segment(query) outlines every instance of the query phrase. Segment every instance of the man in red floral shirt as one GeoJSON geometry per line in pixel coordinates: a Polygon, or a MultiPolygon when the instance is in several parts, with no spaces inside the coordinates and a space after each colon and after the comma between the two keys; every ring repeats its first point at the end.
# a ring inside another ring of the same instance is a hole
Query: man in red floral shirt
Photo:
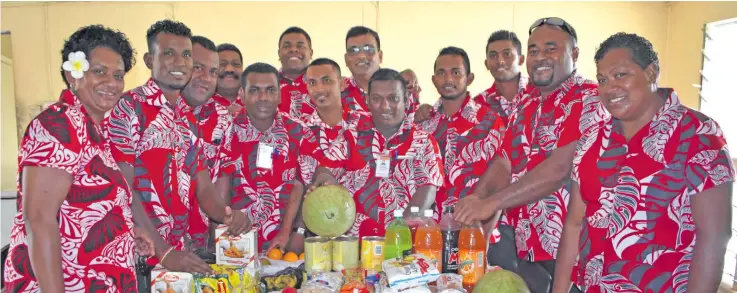
{"type": "Polygon", "coordinates": [[[190,185],[196,181],[196,200],[209,217],[219,222],[231,225],[229,232],[238,234],[247,228],[247,219],[241,211],[233,211],[214,196],[214,188],[203,159],[202,148],[197,142],[195,134],[189,128],[196,123],[192,107],[180,96],[180,92],[190,80],[193,71],[191,32],[184,24],[166,19],[153,24],[147,33],[148,51],[144,56],[145,65],[151,69],[152,77],[147,83],[124,94],[121,100],[110,113],[108,123],[112,154],[129,183],[134,194],[134,201],[141,201],[146,214],[142,215],[140,210],[134,208],[134,217],[148,217],[153,225],[147,228],[160,237],[155,237],[156,246],[168,247],[169,253],[162,265],[170,270],[208,273],[212,270],[198,257],[186,251],[192,249],[194,242],[207,237],[205,230],[194,236],[188,228],[191,209],[190,185]]]}
{"type": "MultiPolygon", "coordinates": [[[[481,178],[489,177],[495,170],[487,167],[501,146],[504,123],[495,112],[473,100],[467,90],[474,77],[470,69],[470,63],[467,53],[462,49],[455,47],[448,47],[441,50],[434,64],[433,82],[441,97],[435,104],[428,120],[418,123],[420,129],[431,134],[439,144],[444,164],[445,183],[436,197],[437,213],[441,214],[446,207],[454,205],[458,200],[470,194],[477,189],[486,190],[487,186],[498,189],[509,183],[505,176],[499,176],[491,184],[481,178]]],[[[489,224],[494,225],[495,219],[489,224]]]]}
{"type": "MultiPolygon", "coordinates": [[[[202,145],[205,164],[214,180],[214,174],[213,170],[215,165],[217,148],[223,138],[223,134],[233,119],[226,106],[214,98],[221,97],[215,94],[219,75],[219,59],[215,45],[211,40],[201,36],[193,36],[191,40],[193,45],[193,71],[191,80],[182,91],[181,95],[188,104],[195,107],[193,113],[197,123],[190,123],[190,129],[197,139],[197,143],[202,145]]],[[[194,193],[197,187],[193,185],[190,189],[191,210],[192,216],[189,217],[189,227],[192,235],[209,235],[206,239],[199,238],[194,244],[195,247],[204,249],[207,243],[212,249],[214,245],[213,233],[217,225],[213,224],[208,234],[203,233],[208,230],[210,222],[206,214],[200,209],[194,193]]]]}
{"type": "Polygon", "coordinates": [[[298,210],[304,190],[298,176],[301,174],[299,161],[303,158],[303,140],[313,140],[310,130],[301,123],[278,110],[280,99],[279,82],[279,73],[273,66],[263,63],[255,63],[247,67],[242,75],[242,93],[246,111],[240,112],[226,132],[218,153],[217,174],[217,189],[233,208],[244,211],[258,231],[259,239],[258,243],[260,252],[262,247],[285,249],[291,233],[294,219],[298,210]]]}
{"type": "MultiPolygon", "coordinates": [[[[363,112],[369,112],[366,97],[368,82],[371,77],[380,67],[383,57],[380,39],[377,32],[367,27],[361,26],[351,27],[346,36],[346,45],[345,62],[352,75],[350,78],[345,78],[346,87],[342,93],[342,100],[351,110],[363,112]]],[[[409,84],[409,90],[411,94],[410,103],[407,109],[407,114],[414,113],[419,103],[419,96],[420,88],[417,82],[416,76],[412,70],[408,69],[402,72],[402,74],[409,84]]]]}
{"type": "Polygon", "coordinates": [[[217,93],[213,98],[215,101],[224,106],[233,114],[238,113],[243,107],[243,103],[238,94],[241,87],[241,74],[243,70],[243,60],[241,52],[234,44],[224,43],[217,46],[217,50],[219,59],[219,73],[217,93]]]}
{"type": "Polygon", "coordinates": [[[490,88],[477,95],[474,99],[477,102],[488,107],[497,113],[505,122],[505,127],[508,123],[509,117],[516,107],[523,93],[528,81],[526,77],[522,76],[520,69],[524,64],[525,58],[521,50],[521,42],[514,32],[504,30],[500,30],[492,33],[487,42],[485,66],[490,72],[494,78],[494,82],[490,88]]]}
{"type": "Polygon", "coordinates": [[[555,267],[555,259],[560,240],[570,192],[570,170],[576,143],[584,131],[594,126],[607,115],[598,101],[597,84],[585,79],[576,72],[575,63],[578,57],[577,36],[572,26],[562,19],[553,17],[538,20],[530,28],[530,36],[528,42],[527,67],[531,82],[516,111],[512,114],[504,139],[501,157],[496,159],[493,164],[511,165],[512,184],[500,191],[482,190],[460,202],[456,210],[455,220],[465,223],[470,221],[489,218],[497,211],[506,210],[499,229],[502,235],[501,241],[492,247],[489,259],[491,263],[519,273],[526,281],[532,292],[548,292],[555,267]]]}
{"type": "Polygon", "coordinates": [[[279,39],[279,57],[281,64],[280,77],[281,101],[279,105],[279,110],[284,113],[298,120],[303,121],[315,111],[315,106],[309,97],[304,76],[306,70],[311,61],[313,53],[311,39],[308,33],[300,27],[290,27],[283,32],[279,39]]]}
{"type": "Polygon", "coordinates": [[[600,127],[593,128],[583,134],[576,147],[572,175],[573,185],[568,212],[556,265],[555,292],[568,292],[572,275],[584,292],[718,292],[721,279],[724,256],[731,233],[731,192],[735,174],[723,132],[716,121],[682,104],[673,88],[659,88],[657,84],[660,68],[657,54],[649,41],[635,34],[617,33],[604,41],[596,52],[597,76],[601,101],[611,115],[600,127]]]}
{"type": "Polygon", "coordinates": [[[357,214],[354,225],[348,234],[361,236],[384,236],[386,228],[394,218],[393,211],[399,209],[404,210],[407,216],[410,212],[409,206],[419,207],[423,211],[431,208],[435,201],[436,190],[443,185],[442,162],[438,145],[434,138],[427,133],[420,130],[405,113],[409,98],[406,82],[398,72],[390,69],[379,69],[369,81],[369,94],[368,105],[371,115],[364,115],[359,123],[357,134],[356,151],[363,164],[356,171],[349,171],[344,184],[353,195],[356,202],[357,214]]]}

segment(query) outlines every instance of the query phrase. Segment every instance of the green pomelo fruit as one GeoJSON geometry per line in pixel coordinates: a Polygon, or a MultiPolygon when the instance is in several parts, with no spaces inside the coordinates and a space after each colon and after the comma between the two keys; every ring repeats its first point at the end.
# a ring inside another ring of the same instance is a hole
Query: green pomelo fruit
{"type": "Polygon", "coordinates": [[[501,269],[496,269],[485,274],[476,284],[473,289],[473,293],[530,293],[530,291],[523,279],[515,273],[501,269]]]}
{"type": "Polygon", "coordinates": [[[303,203],[302,212],[303,219],[307,228],[311,231],[319,236],[326,237],[334,237],[341,236],[350,229],[354,222],[356,215],[356,208],[354,200],[346,189],[341,186],[323,186],[317,188],[307,196],[303,203]]]}

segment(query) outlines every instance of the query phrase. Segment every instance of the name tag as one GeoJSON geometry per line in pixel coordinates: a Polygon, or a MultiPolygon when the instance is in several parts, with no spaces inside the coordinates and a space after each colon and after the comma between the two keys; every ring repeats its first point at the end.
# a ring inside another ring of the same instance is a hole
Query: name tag
{"type": "Polygon", "coordinates": [[[391,156],[387,154],[383,154],[378,156],[378,158],[376,162],[376,176],[380,178],[386,178],[390,176],[390,174],[391,156]]]}
{"type": "Polygon", "coordinates": [[[259,144],[257,156],[257,160],[256,164],[258,168],[266,169],[271,170],[273,167],[273,162],[274,146],[266,144],[260,143],[259,144]]]}

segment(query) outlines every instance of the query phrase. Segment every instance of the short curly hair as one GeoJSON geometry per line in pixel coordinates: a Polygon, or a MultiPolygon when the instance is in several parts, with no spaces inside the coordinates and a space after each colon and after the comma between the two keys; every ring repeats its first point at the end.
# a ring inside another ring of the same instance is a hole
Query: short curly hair
{"type": "MultiPolygon", "coordinates": [[[[81,27],[65,41],[61,53],[62,65],[67,59],[69,54],[74,52],[81,51],[89,58],[90,54],[95,48],[102,47],[106,47],[118,53],[122,58],[124,65],[124,70],[127,74],[135,64],[135,57],[136,53],[126,35],[120,31],[105,27],[98,24],[81,27]]],[[[62,79],[68,88],[70,86],[65,77],[65,72],[60,66],[62,79]]]]}
{"type": "Polygon", "coordinates": [[[624,48],[629,50],[632,56],[634,62],[644,69],[651,64],[655,65],[656,70],[659,72],[659,61],[658,56],[653,47],[652,43],[643,37],[636,34],[620,32],[611,36],[599,45],[594,57],[596,64],[603,59],[604,55],[613,49],[624,48]]]}
{"type": "Polygon", "coordinates": [[[147,31],[146,37],[147,39],[148,52],[153,52],[154,45],[156,42],[156,38],[159,33],[166,33],[174,35],[188,38],[192,38],[192,33],[190,29],[184,23],[172,20],[167,19],[158,21],[151,26],[147,31]]]}

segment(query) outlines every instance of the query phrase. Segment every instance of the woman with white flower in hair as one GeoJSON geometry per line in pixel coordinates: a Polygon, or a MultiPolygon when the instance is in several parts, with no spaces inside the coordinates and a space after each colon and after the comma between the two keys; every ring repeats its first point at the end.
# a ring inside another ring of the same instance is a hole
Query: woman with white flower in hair
{"type": "MultiPolygon", "coordinates": [[[[98,25],[81,27],[65,41],[62,53],[61,74],[67,86],[59,100],[34,118],[27,127],[19,148],[18,197],[17,202],[18,212],[12,226],[9,252],[5,265],[5,292],[136,292],[136,279],[134,257],[137,236],[145,236],[134,229],[131,208],[132,198],[125,180],[111,155],[106,133],[101,124],[107,111],[113,108],[120,98],[124,88],[124,76],[134,65],[134,52],[127,38],[123,33],[98,25]]],[[[147,254],[150,249],[150,241],[143,241],[138,245],[139,253],[147,254]]]]}

